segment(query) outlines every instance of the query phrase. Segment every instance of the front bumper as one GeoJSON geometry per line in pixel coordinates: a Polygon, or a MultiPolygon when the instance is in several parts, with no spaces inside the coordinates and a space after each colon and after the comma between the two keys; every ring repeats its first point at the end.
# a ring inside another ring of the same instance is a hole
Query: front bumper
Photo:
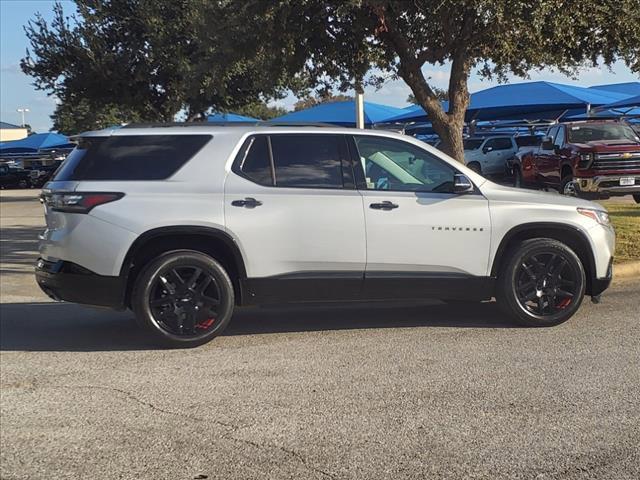
{"type": "Polygon", "coordinates": [[[602,278],[595,277],[591,279],[589,291],[587,293],[593,297],[598,296],[604,292],[610,285],[612,281],[613,271],[613,258],[611,258],[608,266],[606,276],[602,278]]]}
{"type": "Polygon", "coordinates": [[[60,260],[54,261],[48,261],[41,258],[36,262],[35,273],[37,282],[41,289],[51,298],[57,301],[63,300],[69,302],[91,305],[108,307],[120,310],[125,308],[124,304],[125,282],[121,277],[105,276],[99,275],[73,263],[60,260]]]}
{"type": "Polygon", "coordinates": [[[599,193],[611,195],[623,195],[640,193],[640,175],[633,174],[627,175],[606,175],[582,178],[576,178],[574,181],[577,191],[584,193],[599,193]],[[620,186],[620,178],[635,178],[635,185],[620,186]]]}

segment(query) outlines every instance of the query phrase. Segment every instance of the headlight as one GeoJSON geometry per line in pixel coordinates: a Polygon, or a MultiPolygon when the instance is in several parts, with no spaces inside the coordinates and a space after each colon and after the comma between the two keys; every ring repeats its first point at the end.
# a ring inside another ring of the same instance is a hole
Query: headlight
{"type": "Polygon", "coordinates": [[[594,157],[593,153],[582,153],[579,155],[580,159],[578,165],[579,169],[586,169],[590,167],[593,161],[594,157]]]}
{"type": "Polygon", "coordinates": [[[611,226],[609,215],[606,211],[586,208],[577,208],[578,213],[591,218],[598,222],[600,224],[606,226],[611,226]]]}

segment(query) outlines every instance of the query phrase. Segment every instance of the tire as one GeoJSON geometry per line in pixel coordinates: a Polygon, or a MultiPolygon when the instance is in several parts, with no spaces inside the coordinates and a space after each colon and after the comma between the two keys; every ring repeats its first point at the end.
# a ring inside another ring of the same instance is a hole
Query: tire
{"type": "Polygon", "coordinates": [[[479,163],[477,162],[471,162],[466,166],[475,172],[481,175],[482,175],[481,167],[479,163]]]}
{"type": "Polygon", "coordinates": [[[577,197],[578,193],[573,182],[573,175],[568,175],[563,177],[561,181],[559,192],[564,195],[577,197]]]}
{"type": "Polygon", "coordinates": [[[640,204],[640,194],[634,194],[633,197],[636,203],[640,204]]]}
{"type": "Polygon", "coordinates": [[[535,327],[546,327],[558,325],[568,320],[579,308],[584,297],[586,282],[584,267],[575,252],[566,245],[554,239],[537,238],[521,242],[509,251],[497,280],[496,299],[501,309],[524,326],[535,327]]]}
{"type": "Polygon", "coordinates": [[[235,301],[233,285],[226,271],[216,260],[200,252],[189,250],[179,250],[166,253],[148,264],[136,279],[132,295],[132,307],[138,323],[160,344],[168,347],[187,348],[198,346],[208,342],[223,332],[230,322],[233,313],[235,301]]]}

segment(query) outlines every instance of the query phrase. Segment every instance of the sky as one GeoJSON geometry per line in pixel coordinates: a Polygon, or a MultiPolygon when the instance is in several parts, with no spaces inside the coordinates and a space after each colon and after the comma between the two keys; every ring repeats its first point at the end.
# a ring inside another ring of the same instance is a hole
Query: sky
{"type": "MultiPolygon", "coordinates": [[[[39,11],[47,20],[52,18],[53,0],[0,0],[0,121],[19,125],[22,119],[16,108],[27,108],[31,111],[26,114],[26,120],[36,132],[49,131],[52,125],[50,117],[56,105],[56,99],[32,87],[33,79],[22,73],[19,67],[20,60],[25,54],[28,43],[23,27],[39,11]]],[[[610,70],[606,68],[591,68],[582,70],[575,80],[549,69],[530,73],[530,80],[541,80],[585,86],[638,81],[638,76],[633,74],[622,62],[617,62],[610,70]]],[[[381,90],[370,88],[365,91],[365,100],[400,107],[407,106],[406,100],[410,90],[402,80],[388,81],[381,90]]],[[[443,67],[426,66],[423,71],[432,84],[441,88],[446,88],[448,81],[448,70],[443,67]]],[[[474,73],[469,80],[469,90],[473,92],[497,85],[495,81],[484,80],[474,73]]],[[[286,108],[291,108],[296,99],[292,94],[284,99],[273,103],[286,108]]],[[[62,0],[63,8],[70,13],[75,10],[73,1],[62,0]]],[[[514,82],[525,81],[518,78],[509,78],[514,82]]]]}

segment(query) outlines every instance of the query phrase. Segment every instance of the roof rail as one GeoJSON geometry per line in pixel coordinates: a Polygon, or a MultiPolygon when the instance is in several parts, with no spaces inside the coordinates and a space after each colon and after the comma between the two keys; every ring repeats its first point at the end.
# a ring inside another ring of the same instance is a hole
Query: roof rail
{"type": "Polygon", "coordinates": [[[278,121],[276,120],[272,121],[268,120],[260,123],[260,125],[274,127],[322,127],[335,128],[338,126],[333,124],[318,122],[312,122],[290,121],[278,121]]]}
{"type": "Polygon", "coordinates": [[[263,122],[248,121],[244,122],[173,122],[151,123],[130,123],[120,128],[124,129],[139,128],[186,127],[200,127],[223,126],[229,127],[230,126],[254,126],[259,125],[263,122]]]}

